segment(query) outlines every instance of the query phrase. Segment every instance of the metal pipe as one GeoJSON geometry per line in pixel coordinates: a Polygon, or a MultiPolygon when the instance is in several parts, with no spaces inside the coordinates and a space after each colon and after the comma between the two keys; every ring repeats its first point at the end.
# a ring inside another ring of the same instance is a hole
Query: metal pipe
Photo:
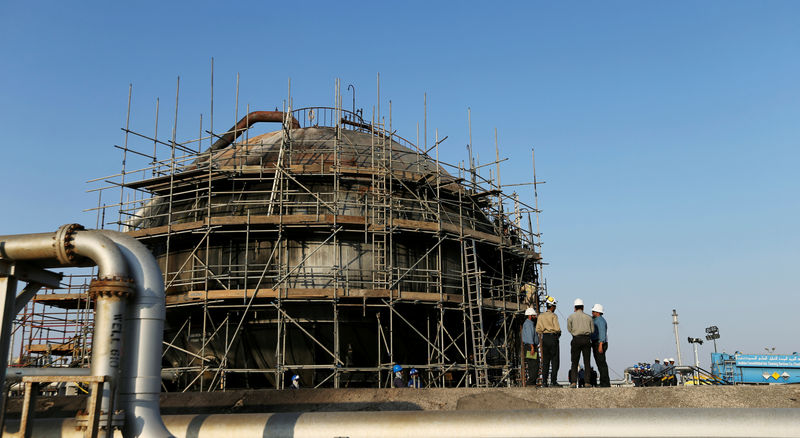
{"type": "Polygon", "coordinates": [[[109,380],[103,387],[103,394],[101,404],[101,410],[108,412],[113,412],[115,404],[112,395],[117,394],[116,389],[119,381],[123,347],[122,334],[125,309],[125,303],[130,295],[132,287],[129,280],[96,280],[91,281],[89,293],[95,302],[94,327],[92,343],[90,370],[92,376],[108,376],[109,380]]]}
{"type": "Polygon", "coordinates": [[[23,377],[28,376],[91,376],[91,370],[87,368],[53,368],[17,367],[11,367],[6,369],[6,380],[10,380],[14,381],[19,380],[23,377]]]}
{"type": "MultiPolygon", "coordinates": [[[[89,293],[95,300],[94,333],[92,343],[91,376],[108,376],[109,382],[103,388],[101,409],[107,412],[113,412],[114,408],[113,396],[119,378],[122,350],[122,334],[126,300],[132,290],[127,261],[122,252],[112,240],[97,231],[84,231],[82,226],[75,224],[62,225],[55,233],[26,234],[11,236],[0,236],[0,258],[6,258],[17,261],[31,261],[41,266],[80,266],[91,260],[98,269],[97,279],[93,280],[89,288],[89,293]]],[[[160,346],[160,337],[157,342],[160,346]]]]}
{"type": "Polygon", "coordinates": [[[58,252],[56,248],[56,233],[43,233],[11,235],[0,236],[0,258],[13,260],[28,261],[32,260],[43,261],[47,261],[57,263],[58,256],[58,252]]]}
{"type": "MultiPolygon", "coordinates": [[[[214,142],[209,151],[215,151],[223,148],[231,144],[246,130],[255,123],[264,122],[270,122],[283,123],[286,114],[281,111],[254,111],[246,115],[227,132],[214,142]]],[[[291,116],[291,129],[298,129],[301,127],[295,116],[291,116]]]]}
{"type": "MultiPolygon", "coordinates": [[[[164,416],[164,420],[177,437],[307,437],[401,437],[434,436],[438,438],[491,437],[511,436],[526,437],[617,437],[626,436],[649,437],[800,437],[797,426],[800,421],[800,409],[756,409],[638,408],[634,409],[570,409],[502,411],[405,411],[383,412],[332,412],[253,414],[183,415],[164,416]]],[[[33,437],[58,436],[65,438],[83,436],[83,431],[77,430],[75,419],[36,420],[33,430],[33,437]]],[[[16,437],[22,435],[11,427],[7,427],[5,437],[16,437]]]]}
{"type": "Polygon", "coordinates": [[[124,361],[119,388],[119,399],[126,416],[124,432],[126,437],[172,437],[161,419],[159,401],[161,389],[161,360],[164,322],[165,318],[165,293],[162,273],[154,257],[144,245],[126,234],[114,231],[98,231],[113,241],[120,250],[130,269],[135,286],[134,297],[125,316],[125,339],[123,355],[124,361]]]}
{"type": "Polygon", "coordinates": [[[88,258],[95,262],[98,268],[98,272],[97,277],[102,280],[109,279],[120,279],[127,280],[130,276],[128,270],[128,266],[120,251],[114,243],[106,237],[93,230],[94,231],[77,231],[74,235],[73,244],[76,255],[88,258]]]}
{"type": "Polygon", "coordinates": [[[699,358],[698,353],[698,343],[693,343],[694,351],[695,363],[695,367],[699,368],[700,366],[699,358]]]}
{"type": "Polygon", "coordinates": [[[86,231],[78,224],[62,225],[56,232],[5,236],[0,236],[0,257],[18,261],[32,261],[42,266],[80,266],[87,258],[98,266],[98,278],[93,281],[89,291],[96,299],[91,367],[92,376],[109,376],[109,384],[104,385],[102,397],[102,408],[108,412],[114,409],[112,396],[119,373],[122,333],[122,321],[125,299],[130,291],[128,265],[120,250],[112,240],[94,231],[86,231]]]}
{"type": "Polygon", "coordinates": [[[92,231],[82,231],[83,227],[76,224],[70,224],[60,227],[56,232],[48,233],[40,233],[0,236],[0,259],[7,259],[19,261],[34,261],[37,266],[44,267],[79,266],[83,264],[82,257],[88,258],[98,266],[98,277],[102,279],[123,278],[128,278],[128,270],[125,261],[117,247],[107,238],[92,231]]]}
{"type": "Polygon", "coordinates": [[[74,231],[64,233],[64,245],[67,249],[71,244],[75,255],[85,257],[95,262],[98,268],[97,279],[93,280],[89,289],[89,294],[95,301],[94,326],[90,367],[92,376],[108,376],[109,380],[102,388],[101,410],[113,413],[116,390],[120,373],[122,346],[123,315],[125,310],[125,304],[132,288],[130,282],[128,264],[117,246],[110,239],[95,231],[82,231],[76,227],[74,231]]]}

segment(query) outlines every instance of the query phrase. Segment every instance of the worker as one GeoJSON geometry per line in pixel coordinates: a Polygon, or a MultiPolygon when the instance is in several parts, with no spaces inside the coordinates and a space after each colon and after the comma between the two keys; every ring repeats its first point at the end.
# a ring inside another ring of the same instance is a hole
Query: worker
{"type": "Polygon", "coordinates": [[[674,358],[670,358],[670,371],[669,369],[670,377],[670,386],[677,386],[678,382],[678,374],[676,373],[675,366],[675,362],[674,358]]]}
{"type": "Polygon", "coordinates": [[[599,377],[599,387],[610,387],[610,381],[608,371],[608,367],[606,359],[606,352],[608,347],[607,332],[607,324],[603,316],[604,312],[604,307],[600,304],[595,304],[592,308],[592,320],[594,325],[594,329],[591,336],[591,346],[594,359],[598,369],[599,377]]]}
{"type": "MultiPolygon", "coordinates": [[[[594,331],[594,325],[591,317],[584,312],[584,302],[579,298],[574,301],[574,312],[567,318],[567,326],[568,330],[573,336],[571,343],[571,374],[577,377],[579,359],[583,354],[584,369],[590,369],[590,364],[591,336],[594,331]]],[[[577,388],[577,378],[576,382],[572,383],[570,387],[577,388]]]]}
{"type": "Polygon", "coordinates": [[[408,387],[411,388],[421,388],[421,383],[419,377],[418,371],[416,368],[412,368],[409,372],[409,378],[408,387]]]}
{"type": "Polygon", "coordinates": [[[393,383],[393,387],[396,388],[401,388],[405,387],[403,379],[403,375],[402,373],[403,369],[399,364],[395,364],[393,367],[394,376],[393,383]]]}
{"type": "Polygon", "coordinates": [[[593,368],[591,369],[590,369],[588,374],[589,382],[593,386],[598,386],[597,383],[597,371],[593,368]]]}
{"type": "Polygon", "coordinates": [[[294,374],[292,377],[291,382],[291,388],[294,389],[299,389],[300,387],[299,378],[300,378],[298,374],[294,374]]]}
{"type": "Polygon", "coordinates": [[[549,386],[556,387],[560,386],[557,382],[557,376],[559,368],[559,340],[561,333],[558,317],[554,314],[557,304],[556,300],[549,295],[545,300],[547,311],[540,315],[536,327],[536,332],[540,335],[542,360],[542,387],[548,387],[548,374],[550,374],[550,382],[549,386]]]}
{"type": "Polygon", "coordinates": [[[539,338],[536,329],[536,325],[537,313],[533,308],[529,307],[525,311],[526,318],[522,326],[522,338],[526,365],[528,374],[526,386],[535,388],[536,386],[539,373],[539,359],[538,354],[539,338]]]}
{"type": "Polygon", "coordinates": [[[665,357],[664,362],[664,369],[663,374],[664,372],[665,377],[663,385],[666,386],[673,386],[673,382],[674,378],[673,372],[674,372],[673,368],[670,364],[670,359],[665,357]]]}
{"type": "Polygon", "coordinates": [[[661,386],[662,379],[663,375],[662,373],[664,369],[663,365],[661,364],[659,359],[655,358],[653,364],[651,368],[653,373],[653,377],[652,386],[661,386]]]}

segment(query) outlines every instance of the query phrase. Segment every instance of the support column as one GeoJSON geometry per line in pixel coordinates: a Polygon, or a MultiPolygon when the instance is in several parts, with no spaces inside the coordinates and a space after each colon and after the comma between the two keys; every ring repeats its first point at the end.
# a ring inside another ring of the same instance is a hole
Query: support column
{"type": "Polygon", "coordinates": [[[35,406],[36,400],[39,390],[39,382],[24,382],[24,395],[23,404],[20,421],[20,430],[25,438],[32,437],[33,422],[35,417],[35,406]]]}
{"type": "MultiPolygon", "coordinates": [[[[13,320],[15,316],[15,302],[17,286],[17,281],[16,277],[10,275],[10,269],[3,271],[3,266],[0,264],[0,298],[0,302],[2,319],[0,327],[0,374],[3,378],[0,382],[5,391],[5,383],[6,371],[8,364],[9,349],[10,345],[13,320]]],[[[0,400],[0,413],[5,413],[5,392],[0,400]]],[[[10,264],[5,264],[5,268],[10,268],[10,264]]]]}

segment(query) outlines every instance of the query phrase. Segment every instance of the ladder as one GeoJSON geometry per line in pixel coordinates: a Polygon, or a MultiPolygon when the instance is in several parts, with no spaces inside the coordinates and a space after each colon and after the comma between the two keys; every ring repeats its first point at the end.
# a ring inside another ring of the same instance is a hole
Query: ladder
{"type": "Polygon", "coordinates": [[[462,240],[465,265],[466,298],[467,314],[472,343],[476,376],[476,383],[478,387],[488,387],[488,373],[486,359],[486,348],[482,317],[481,271],[479,270],[474,238],[462,240]]]}
{"type": "Polygon", "coordinates": [[[736,383],[735,368],[736,360],[723,360],[724,371],[724,379],[728,382],[732,384],[736,383]]]}
{"type": "Polygon", "coordinates": [[[389,194],[387,189],[390,163],[387,154],[387,145],[382,124],[375,123],[374,130],[375,148],[373,152],[375,170],[372,177],[372,191],[373,195],[372,218],[373,231],[372,236],[373,266],[373,288],[378,289],[389,289],[391,278],[389,269],[388,250],[388,236],[390,228],[389,217],[389,194]]]}

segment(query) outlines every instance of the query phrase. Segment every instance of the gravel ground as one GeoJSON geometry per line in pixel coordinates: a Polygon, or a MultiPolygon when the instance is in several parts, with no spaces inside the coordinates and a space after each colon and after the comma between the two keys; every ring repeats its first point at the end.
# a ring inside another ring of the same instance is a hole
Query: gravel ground
{"type": "MultiPolygon", "coordinates": [[[[162,414],[207,413],[297,412],[439,410],[486,410],[602,408],[800,408],[800,385],[708,387],[599,388],[581,389],[557,388],[509,388],[487,389],[465,388],[430,389],[340,389],[258,390],[205,393],[165,393],[161,395],[162,414]]],[[[85,398],[81,396],[64,397],[41,397],[37,399],[37,418],[70,417],[85,406],[85,398]]],[[[11,398],[8,405],[11,416],[17,415],[21,407],[21,398],[11,398]]]]}

